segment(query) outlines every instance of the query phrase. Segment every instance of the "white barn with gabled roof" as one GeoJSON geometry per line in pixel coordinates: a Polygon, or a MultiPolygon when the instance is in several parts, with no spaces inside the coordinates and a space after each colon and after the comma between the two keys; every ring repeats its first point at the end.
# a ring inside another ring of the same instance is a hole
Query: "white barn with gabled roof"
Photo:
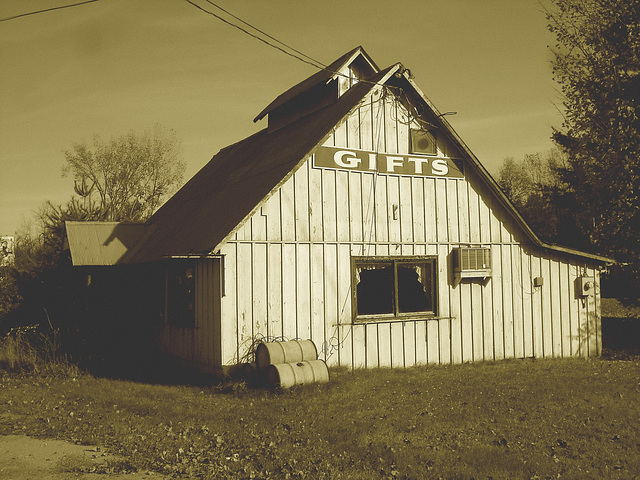
{"type": "MultiPolygon", "coordinates": [[[[268,126],[250,137],[222,150],[132,236],[135,226],[128,225],[126,248],[116,249],[111,264],[149,266],[150,275],[165,275],[162,309],[157,309],[161,326],[158,340],[162,350],[204,371],[225,371],[250,358],[257,341],[280,339],[312,339],[327,364],[354,367],[403,367],[432,363],[455,363],[509,358],[589,356],[601,354],[599,271],[607,258],[544,243],[537,237],[454,130],[414,83],[408,70],[398,63],[381,71],[360,46],[278,97],[254,121],[268,117],[268,126]]],[[[68,223],[67,230],[74,264],[91,265],[81,232],[88,224],[68,223]]]]}

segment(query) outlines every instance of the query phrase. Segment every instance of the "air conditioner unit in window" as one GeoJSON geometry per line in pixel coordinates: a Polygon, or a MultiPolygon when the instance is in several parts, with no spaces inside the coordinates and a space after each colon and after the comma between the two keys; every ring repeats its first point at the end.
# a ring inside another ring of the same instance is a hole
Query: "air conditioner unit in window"
{"type": "Polygon", "coordinates": [[[485,280],[491,276],[491,249],[487,247],[459,247],[453,249],[453,268],[456,281],[456,285],[462,278],[480,278],[485,280]]]}

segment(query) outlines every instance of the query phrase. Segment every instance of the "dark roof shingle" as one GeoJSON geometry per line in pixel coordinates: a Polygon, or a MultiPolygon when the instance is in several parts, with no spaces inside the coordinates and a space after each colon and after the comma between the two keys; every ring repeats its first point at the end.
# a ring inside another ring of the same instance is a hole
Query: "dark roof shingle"
{"type": "Polygon", "coordinates": [[[153,227],[151,234],[123,259],[127,264],[158,260],[165,256],[209,253],[239,225],[264,199],[281,182],[329,135],[332,130],[369,92],[380,81],[397,69],[397,64],[373,76],[369,81],[356,84],[334,103],[270,134],[267,128],[235,144],[223,149],[152,216],[146,224],[153,227]]]}
{"type": "Polygon", "coordinates": [[[346,64],[351,57],[358,53],[363,55],[374,67],[377,72],[379,69],[366,53],[362,47],[358,46],[345,54],[329,65],[286,91],[277,97],[254,118],[254,122],[259,121],[272,111],[286,103],[301,94],[308,91],[320,83],[327,82],[346,64]]]}

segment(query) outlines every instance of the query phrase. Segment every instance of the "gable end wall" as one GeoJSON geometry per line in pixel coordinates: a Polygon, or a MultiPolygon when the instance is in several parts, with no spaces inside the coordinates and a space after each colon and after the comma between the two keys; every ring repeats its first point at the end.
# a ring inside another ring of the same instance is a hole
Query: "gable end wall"
{"type": "MultiPolygon", "coordinates": [[[[263,205],[219,251],[225,256],[225,294],[221,302],[221,361],[224,366],[248,360],[257,340],[314,339],[321,357],[331,365],[362,367],[400,367],[429,363],[453,363],[509,358],[599,355],[601,348],[599,304],[599,275],[595,265],[576,258],[545,251],[533,246],[470,168],[463,179],[404,176],[315,168],[312,155],[263,205]],[[351,315],[351,257],[362,255],[380,256],[435,255],[438,260],[438,318],[353,325],[351,315]],[[492,277],[486,284],[479,281],[464,281],[454,287],[450,256],[453,247],[466,244],[489,246],[492,252],[492,277]],[[585,299],[576,297],[574,283],[581,274],[596,277],[597,293],[585,299]],[[543,277],[542,287],[533,287],[534,277],[543,277]]],[[[324,145],[403,154],[408,153],[410,121],[404,108],[391,96],[382,97],[380,89],[336,129],[324,145]]],[[[457,156],[454,147],[443,142],[442,155],[457,156]]]]}

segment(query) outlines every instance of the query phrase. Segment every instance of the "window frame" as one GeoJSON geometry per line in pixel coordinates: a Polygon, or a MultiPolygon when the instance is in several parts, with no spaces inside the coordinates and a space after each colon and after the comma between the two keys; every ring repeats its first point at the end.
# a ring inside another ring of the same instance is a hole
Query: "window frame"
{"type": "Polygon", "coordinates": [[[168,326],[184,328],[195,328],[196,318],[196,261],[192,259],[171,259],[167,261],[165,269],[166,276],[165,289],[165,313],[166,323],[168,326]],[[188,291],[177,292],[177,286],[172,282],[179,274],[186,278],[188,269],[192,269],[192,283],[188,291]],[[176,317],[175,314],[176,308],[173,303],[176,293],[181,296],[179,301],[186,305],[190,304],[192,308],[180,308],[180,315],[176,317]]]}
{"type": "Polygon", "coordinates": [[[390,322],[436,318],[438,314],[438,256],[351,256],[351,274],[352,323],[360,323],[390,322]],[[392,305],[393,313],[366,314],[358,314],[357,281],[358,274],[357,269],[365,265],[386,264],[390,263],[393,269],[393,300],[392,305]],[[404,313],[399,311],[398,288],[398,265],[421,265],[425,263],[430,266],[431,282],[431,310],[404,313]]]}

